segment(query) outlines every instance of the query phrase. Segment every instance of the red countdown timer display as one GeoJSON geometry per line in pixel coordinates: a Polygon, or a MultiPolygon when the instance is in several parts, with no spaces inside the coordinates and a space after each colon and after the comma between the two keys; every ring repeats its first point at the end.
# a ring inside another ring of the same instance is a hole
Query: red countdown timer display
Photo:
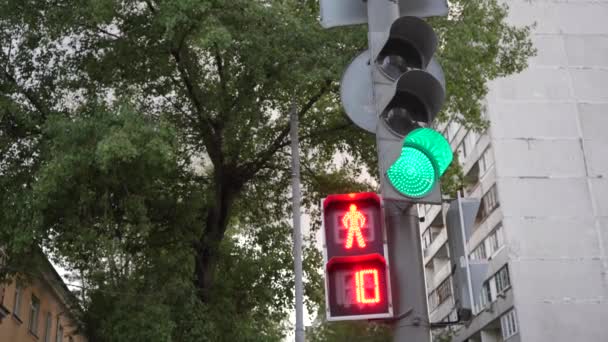
{"type": "Polygon", "coordinates": [[[390,289],[388,263],[383,226],[383,217],[380,197],[374,193],[357,193],[353,194],[330,195],[323,200],[323,229],[324,235],[325,277],[327,317],[329,321],[375,319],[392,317],[392,301],[390,289]]]}

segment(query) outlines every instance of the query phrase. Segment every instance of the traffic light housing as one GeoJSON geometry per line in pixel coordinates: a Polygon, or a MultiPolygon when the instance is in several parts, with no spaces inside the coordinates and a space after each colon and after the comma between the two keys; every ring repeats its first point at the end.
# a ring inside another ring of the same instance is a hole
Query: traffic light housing
{"type": "Polygon", "coordinates": [[[326,300],[327,317],[328,321],[375,319],[392,317],[392,297],[390,289],[389,267],[385,233],[383,227],[384,221],[380,197],[374,193],[355,193],[353,194],[330,195],[323,200],[323,222],[326,300]]]}
{"type": "MultiPolygon", "coordinates": [[[[420,203],[441,203],[441,194],[438,180],[452,161],[452,152],[448,142],[440,135],[429,127],[440,110],[445,98],[445,79],[440,64],[433,58],[437,45],[437,38],[430,25],[418,17],[406,16],[397,18],[385,31],[375,25],[370,31],[370,49],[356,57],[344,73],[341,84],[341,98],[346,113],[357,126],[377,135],[378,152],[383,198],[420,203]]],[[[440,2],[432,2],[438,8],[442,7],[440,2]]]]}
{"type": "Polygon", "coordinates": [[[475,301],[479,298],[482,291],[483,282],[485,281],[489,266],[487,260],[469,260],[468,250],[466,245],[472,235],[476,217],[480,206],[480,199],[476,198],[462,198],[458,192],[457,198],[450,203],[446,218],[446,223],[450,258],[450,262],[453,278],[454,294],[455,306],[461,320],[474,313],[475,301]]]}
{"type": "Polygon", "coordinates": [[[440,110],[445,98],[445,82],[442,69],[433,57],[437,46],[437,37],[429,24],[417,17],[407,16],[396,19],[384,35],[377,35],[373,45],[371,55],[375,102],[379,120],[376,127],[382,183],[382,194],[385,199],[402,200],[419,203],[441,203],[441,196],[439,186],[439,179],[452,161],[452,153],[450,145],[443,136],[429,127],[440,110]]]}

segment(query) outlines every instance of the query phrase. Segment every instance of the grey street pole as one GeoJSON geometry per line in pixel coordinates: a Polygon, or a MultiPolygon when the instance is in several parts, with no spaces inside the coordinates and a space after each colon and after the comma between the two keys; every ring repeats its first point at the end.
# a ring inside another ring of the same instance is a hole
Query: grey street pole
{"type": "Polygon", "coordinates": [[[300,168],[299,145],[298,127],[299,123],[295,96],[292,101],[292,106],[290,116],[290,130],[291,142],[292,164],[292,198],[293,232],[294,256],[295,292],[295,305],[296,317],[295,342],[304,342],[303,307],[302,252],[301,215],[301,209],[300,168]]]}
{"type": "MultiPolygon", "coordinates": [[[[390,265],[395,320],[393,324],[393,342],[430,342],[431,338],[420,236],[419,227],[419,220],[415,204],[402,201],[385,199],[386,224],[390,265]]],[[[392,0],[368,0],[367,5],[369,32],[369,44],[371,56],[377,56],[385,43],[385,33],[390,30],[392,23],[400,17],[399,2],[392,0]]],[[[378,120],[376,131],[376,137],[379,160],[388,159],[382,157],[394,150],[394,144],[402,144],[401,140],[388,131],[382,120],[378,120]]],[[[376,114],[378,118],[384,109],[380,107],[380,97],[382,87],[386,87],[385,77],[381,76],[378,68],[371,68],[373,84],[372,95],[374,99],[376,114]]],[[[380,165],[380,179],[384,180],[384,167],[380,165]]],[[[383,181],[382,187],[390,186],[383,181]]]]}
{"type": "Polygon", "coordinates": [[[419,219],[415,205],[394,201],[385,201],[385,208],[388,245],[391,268],[393,295],[393,302],[395,309],[395,320],[393,324],[393,342],[430,342],[431,338],[423,264],[423,260],[419,230],[419,219]]]}

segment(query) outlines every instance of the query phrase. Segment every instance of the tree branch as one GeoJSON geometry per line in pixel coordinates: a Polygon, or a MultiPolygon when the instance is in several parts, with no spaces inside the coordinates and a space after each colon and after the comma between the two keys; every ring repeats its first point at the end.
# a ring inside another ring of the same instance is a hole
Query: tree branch
{"type": "Polygon", "coordinates": [[[43,120],[49,116],[49,111],[39,98],[32,92],[26,89],[19,85],[16,79],[6,70],[2,70],[2,75],[3,73],[5,79],[11,83],[17,90],[20,93],[26,97],[26,98],[34,107],[41,115],[43,120]]]}
{"type": "Polygon", "coordinates": [[[322,96],[326,94],[329,89],[332,82],[331,80],[325,80],[318,93],[311,97],[301,109],[298,113],[298,118],[302,118],[314,105],[322,96]]]}
{"type": "MultiPolygon", "coordinates": [[[[286,125],[266,149],[265,151],[259,154],[258,158],[248,163],[243,164],[239,169],[243,175],[245,179],[249,179],[270,160],[276,152],[290,144],[290,140],[284,141],[290,131],[289,121],[286,125]]],[[[303,106],[298,113],[298,118],[303,118],[321,97],[326,94],[329,89],[331,84],[331,80],[326,80],[318,93],[312,96],[303,106]]]]}
{"type": "MultiPolygon", "coordinates": [[[[224,73],[224,64],[221,56],[217,44],[214,44],[214,54],[216,66],[218,70],[218,74],[220,83],[220,86],[224,96],[228,96],[227,86],[224,73]]],[[[220,119],[220,123],[221,125],[221,121],[220,119]]]]}
{"type": "Polygon", "coordinates": [[[151,1],[149,0],[145,0],[145,2],[151,13],[152,12],[154,15],[157,12],[155,7],[153,5],[151,1]]]}
{"type": "Polygon", "coordinates": [[[116,39],[118,39],[122,37],[118,35],[108,31],[100,27],[95,27],[95,30],[102,34],[104,34],[112,37],[116,39]]]}
{"type": "Polygon", "coordinates": [[[221,155],[221,141],[220,134],[216,133],[210,118],[205,113],[204,107],[200,98],[201,91],[192,80],[191,74],[188,62],[184,59],[182,53],[187,52],[182,43],[181,46],[175,49],[171,49],[171,53],[175,60],[180,77],[185,87],[187,96],[193,104],[199,119],[199,124],[198,126],[203,136],[203,142],[212,161],[217,168],[221,165],[223,159],[221,155]]]}

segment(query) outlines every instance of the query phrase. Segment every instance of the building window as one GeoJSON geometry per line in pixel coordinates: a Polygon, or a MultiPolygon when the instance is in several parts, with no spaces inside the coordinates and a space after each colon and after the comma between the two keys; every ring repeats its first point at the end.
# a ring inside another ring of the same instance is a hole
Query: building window
{"type": "Polygon", "coordinates": [[[460,145],[457,148],[458,157],[460,162],[464,165],[465,160],[473,150],[477,142],[478,136],[473,130],[469,130],[460,145]]]}
{"type": "Polygon", "coordinates": [[[484,284],[482,288],[481,301],[481,305],[484,306],[488,303],[492,302],[491,290],[489,282],[484,283],[484,284]]]}
{"type": "Polygon", "coordinates": [[[470,259],[473,260],[483,260],[487,258],[486,250],[485,245],[483,240],[472,252],[470,255],[470,259]]]}
{"type": "Polygon", "coordinates": [[[434,290],[430,293],[428,297],[428,301],[429,311],[432,311],[447,300],[452,296],[451,281],[451,277],[448,277],[434,290]]]}
{"type": "Polygon", "coordinates": [[[501,293],[503,292],[511,286],[509,273],[507,265],[504,265],[494,276],[496,284],[496,289],[497,293],[501,293]]]}
{"type": "Polygon", "coordinates": [[[15,291],[13,306],[13,314],[20,322],[21,310],[21,305],[23,293],[23,289],[21,284],[16,284],[15,291]]]}
{"type": "Polygon", "coordinates": [[[499,205],[496,186],[495,184],[481,197],[481,203],[477,217],[478,222],[481,222],[487,218],[499,205]]]}
{"type": "Polygon", "coordinates": [[[450,142],[454,139],[460,129],[461,126],[460,125],[458,122],[453,120],[452,122],[451,120],[447,127],[447,131],[448,139],[446,139],[450,142]]]}
{"type": "Polygon", "coordinates": [[[494,163],[494,159],[491,148],[489,146],[482,154],[478,162],[479,168],[479,177],[481,177],[494,163]]]}
{"type": "Polygon", "coordinates": [[[507,264],[502,267],[502,268],[487,280],[483,283],[482,292],[480,300],[480,309],[484,307],[487,304],[496,300],[499,294],[504,293],[511,286],[509,273],[507,264]]]}
{"type": "Polygon", "coordinates": [[[431,244],[433,240],[433,235],[431,232],[431,227],[430,227],[426,229],[422,236],[422,249],[424,250],[428,248],[431,244]]]}
{"type": "Polygon", "coordinates": [[[51,342],[51,338],[52,322],[52,316],[50,312],[48,312],[46,316],[45,326],[44,341],[45,342],[51,342]]]}
{"type": "Polygon", "coordinates": [[[458,162],[461,163],[459,164],[464,166],[467,155],[467,150],[464,141],[456,147],[456,152],[458,156],[458,162]]]}
{"type": "Polygon", "coordinates": [[[471,129],[468,133],[465,139],[466,139],[467,146],[469,151],[472,151],[479,140],[480,136],[475,130],[471,129]]]}
{"type": "Polygon", "coordinates": [[[57,319],[57,325],[56,338],[56,342],[62,342],[63,340],[63,328],[60,324],[59,317],[57,319]]]}
{"type": "Polygon", "coordinates": [[[504,245],[504,241],[502,224],[500,222],[487,237],[471,252],[469,256],[470,260],[483,260],[493,256],[504,245]]]}
{"type": "Polygon", "coordinates": [[[501,320],[501,329],[503,340],[505,340],[513,336],[518,333],[518,329],[516,313],[514,309],[502,315],[501,320]]]}
{"type": "Polygon", "coordinates": [[[436,290],[437,296],[437,300],[439,306],[441,304],[451,297],[450,277],[449,279],[449,277],[441,283],[437,288],[436,290]]]}
{"type": "Polygon", "coordinates": [[[491,256],[495,254],[504,244],[503,229],[501,224],[499,224],[488,236],[486,239],[487,248],[489,252],[488,254],[491,256]]]}
{"type": "Polygon", "coordinates": [[[30,306],[30,314],[28,328],[31,333],[36,336],[37,336],[38,332],[38,319],[40,308],[40,302],[38,298],[36,296],[32,295],[30,306]]]}

